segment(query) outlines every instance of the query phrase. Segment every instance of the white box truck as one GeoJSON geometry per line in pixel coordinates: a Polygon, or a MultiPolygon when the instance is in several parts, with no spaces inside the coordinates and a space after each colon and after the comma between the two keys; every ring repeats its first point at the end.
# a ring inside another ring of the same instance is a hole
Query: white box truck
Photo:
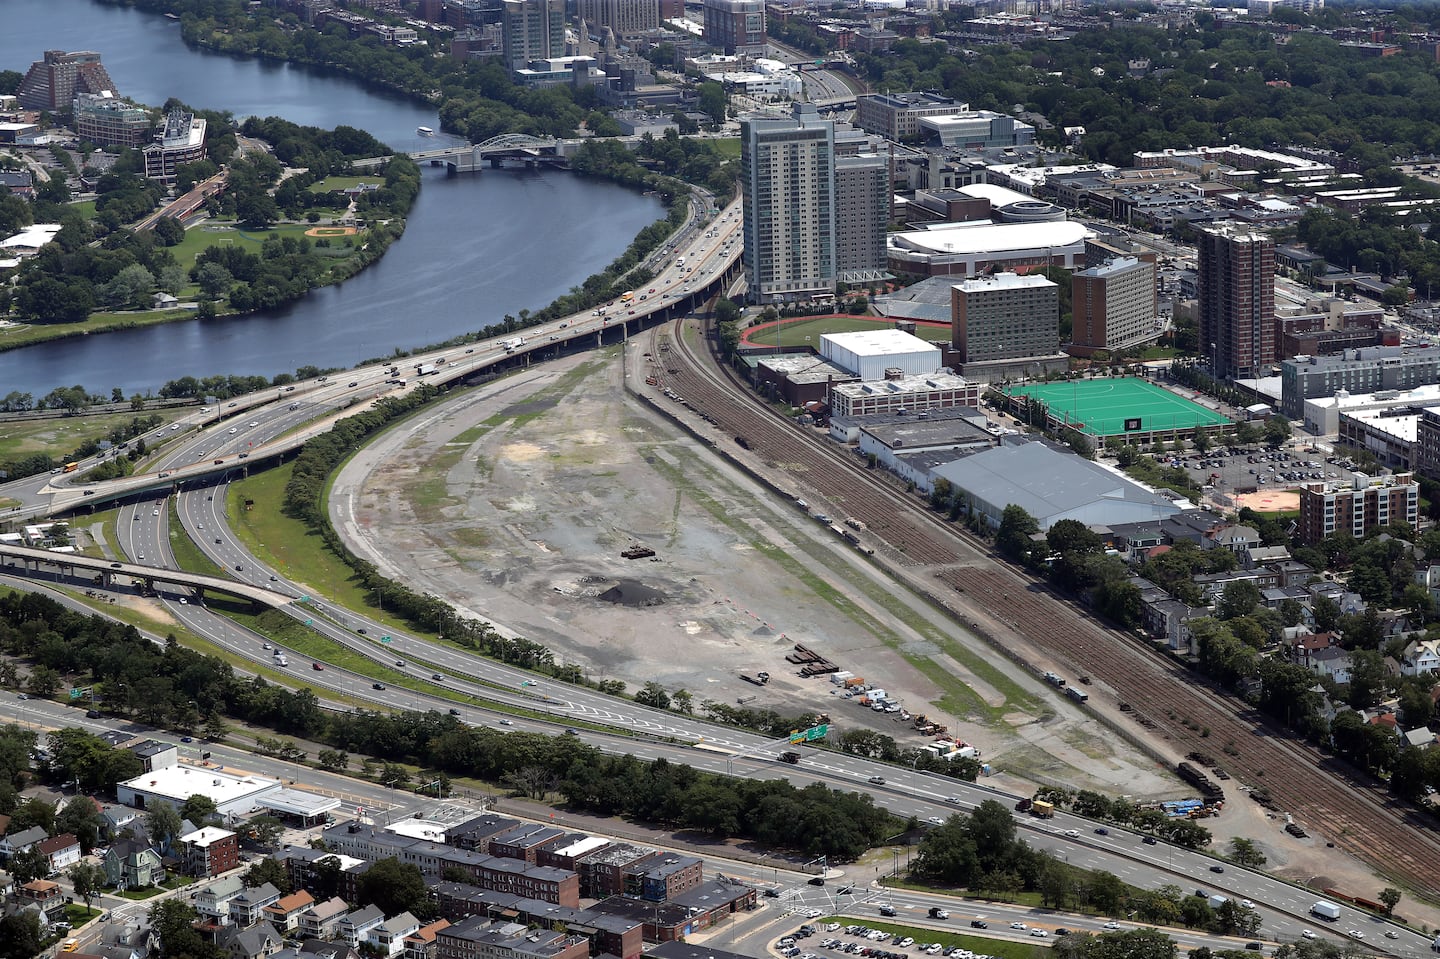
{"type": "Polygon", "coordinates": [[[1341,909],[1337,904],[1323,900],[1315,902],[1312,906],[1310,911],[1312,915],[1328,921],[1336,921],[1340,916],[1341,909]]]}

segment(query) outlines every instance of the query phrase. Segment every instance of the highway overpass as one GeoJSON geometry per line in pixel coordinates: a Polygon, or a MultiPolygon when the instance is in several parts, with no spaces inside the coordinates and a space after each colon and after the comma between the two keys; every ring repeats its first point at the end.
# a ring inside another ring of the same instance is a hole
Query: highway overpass
{"type": "Polygon", "coordinates": [[[107,586],[117,575],[143,581],[153,590],[155,582],[190,588],[197,598],[209,591],[242,599],[261,606],[279,608],[294,602],[294,597],[284,593],[219,577],[107,560],[73,553],[65,553],[0,543],[0,558],[5,565],[39,569],[43,565],[56,566],[72,575],[81,570],[95,573],[99,584],[107,586]]]}

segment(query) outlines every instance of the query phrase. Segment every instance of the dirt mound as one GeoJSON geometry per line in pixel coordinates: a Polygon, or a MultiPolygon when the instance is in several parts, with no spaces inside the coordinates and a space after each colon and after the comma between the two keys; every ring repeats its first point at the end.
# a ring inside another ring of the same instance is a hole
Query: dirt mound
{"type": "Polygon", "coordinates": [[[775,636],[775,631],[767,625],[762,625],[751,632],[751,636],[764,637],[775,636]]]}
{"type": "Polygon", "coordinates": [[[603,601],[634,608],[660,605],[666,602],[666,595],[654,588],[634,580],[618,580],[615,585],[599,594],[598,598],[603,601]]]}

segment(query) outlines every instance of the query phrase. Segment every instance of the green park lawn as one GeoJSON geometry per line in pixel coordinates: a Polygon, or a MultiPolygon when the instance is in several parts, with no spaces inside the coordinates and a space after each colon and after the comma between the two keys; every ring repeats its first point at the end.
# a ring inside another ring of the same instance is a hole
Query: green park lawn
{"type": "MultiPolygon", "coordinates": [[[[812,346],[818,350],[821,334],[893,328],[893,321],[881,318],[843,317],[832,316],[789,322],[782,322],[777,325],[747,331],[746,341],[756,345],[794,347],[812,346]]],[[[916,335],[930,342],[949,342],[951,338],[950,326],[918,325],[916,335]]]]}
{"type": "Polygon", "coordinates": [[[334,175],[312,184],[308,188],[309,192],[319,194],[348,189],[366,183],[383,183],[383,176],[373,173],[367,176],[334,175]]]}
{"type": "Polygon", "coordinates": [[[200,253],[213,246],[234,245],[258,254],[265,240],[272,235],[302,237],[312,226],[306,223],[276,225],[263,230],[253,231],[245,230],[233,222],[207,221],[205,225],[187,230],[183,241],[171,249],[178,263],[189,271],[200,253]]]}

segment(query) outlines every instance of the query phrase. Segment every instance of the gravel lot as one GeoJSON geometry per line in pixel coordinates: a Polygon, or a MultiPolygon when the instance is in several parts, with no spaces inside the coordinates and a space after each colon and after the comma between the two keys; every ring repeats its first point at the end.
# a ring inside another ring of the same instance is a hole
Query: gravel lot
{"type": "MultiPolygon", "coordinates": [[[[651,679],[704,700],[772,708],[789,715],[807,709],[828,710],[842,730],[864,724],[892,735],[904,746],[926,741],[892,716],[876,714],[838,696],[825,678],[803,679],[783,657],[799,641],[885,688],[913,713],[941,714],[954,732],[980,748],[997,770],[996,785],[1023,790],[1027,781],[1057,781],[1138,795],[1183,793],[1148,760],[1123,747],[1035,680],[1021,679],[999,689],[936,647],[934,636],[953,634],[953,625],[897,589],[881,573],[786,502],[770,497],[642,405],[623,398],[622,364],[609,352],[565,359],[523,372],[427,412],[364,450],[340,473],[331,511],[351,546],[390,574],[555,650],[557,660],[580,664],[591,677],[622,679],[632,691],[651,679]],[[623,560],[621,551],[638,543],[657,550],[654,560],[623,560]],[[936,667],[964,680],[960,693],[937,686],[936,667]],[[765,688],[743,682],[737,674],[762,669],[774,677],[765,688]]],[[[987,647],[976,647],[989,663],[998,659],[987,647]]]]}

